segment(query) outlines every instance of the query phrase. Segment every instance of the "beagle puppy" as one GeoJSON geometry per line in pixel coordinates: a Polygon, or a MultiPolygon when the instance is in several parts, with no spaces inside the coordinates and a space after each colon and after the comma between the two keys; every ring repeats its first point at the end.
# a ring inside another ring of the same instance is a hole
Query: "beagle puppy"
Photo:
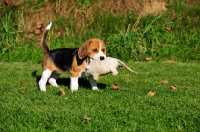
{"type": "MultiPolygon", "coordinates": [[[[70,88],[72,92],[78,90],[78,79],[81,75],[82,72],[86,70],[86,65],[89,64],[90,60],[97,60],[101,61],[105,59],[106,57],[106,48],[105,43],[101,40],[97,38],[93,38],[85,42],[84,42],[80,48],[62,48],[51,50],[50,51],[48,47],[46,44],[46,38],[51,27],[52,23],[50,23],[45,29],[41,40],[41,44],[44,54],[43,60],[42,63],[42,70],[43,70],[41,78],[38,84],[41,91],[46,91],[46,85],[47,81],[52,85],[56,87],[58,87],[58,83],[57,85],[56,80],[58,78],[61,73],[69,73],[70,75],[70,88]]],[[[97,90],[98,88],[95,80],[91,77],[89,77],[89,81],[93,90],[97,90]]]]}
{"type": "Polygon", "coordinates": [[[123,62],[120,60],[116,58],[110,57],[106,57],[105,59],[101,61],[97,60],[91,60],[91,61],[86,67],[87,70],[81,74],[83,75],[81,76],[93,76],[94,81],[95,80],[98,80],[99,76],[105,74],[110,73],[108,72],[112,72],[113,76],[116,76],[118,74],[117,67],[121,66],[120,65],[120,64],[127,68],[130,71],[134,73],[138,73],[135,71],[134,71],[123,62]]]}

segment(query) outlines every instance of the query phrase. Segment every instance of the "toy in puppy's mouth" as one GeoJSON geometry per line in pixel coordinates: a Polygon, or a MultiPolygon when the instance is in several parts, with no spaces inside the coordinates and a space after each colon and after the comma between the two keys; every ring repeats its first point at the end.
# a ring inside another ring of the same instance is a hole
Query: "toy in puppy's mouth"
{"type": "Polygon", "coordinates": [[[130,71],[134,73],[138,73],[134,71],[124,63],[120,60],[116,58],[111,57],[108,57],[104,58],[104,59],[100,61],[98,60],[90,59],[90,63],[87,65],[86,66],[87,70],[82,73],[82,76],[90,76],[92,75],[94,80],[98,80],[99,76],[105,74],[112,72],[112,73],[115,77],[118,73],[117,68],[118,66],[119,68],[120,64],[124,66],[130,71]]]}

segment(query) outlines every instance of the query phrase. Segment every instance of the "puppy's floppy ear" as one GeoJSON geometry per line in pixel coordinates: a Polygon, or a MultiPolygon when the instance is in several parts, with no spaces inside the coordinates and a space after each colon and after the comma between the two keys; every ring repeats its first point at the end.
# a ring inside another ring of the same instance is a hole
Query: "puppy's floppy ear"
{"type": "Polygon", "coordinates": [[[82,59],[88,55],[88,45],[90,45],[92,41],[91,40],[87,40],[89,41],[84,42],[80,48],[79,47],[78,54],[79,58],[82,59]]]}

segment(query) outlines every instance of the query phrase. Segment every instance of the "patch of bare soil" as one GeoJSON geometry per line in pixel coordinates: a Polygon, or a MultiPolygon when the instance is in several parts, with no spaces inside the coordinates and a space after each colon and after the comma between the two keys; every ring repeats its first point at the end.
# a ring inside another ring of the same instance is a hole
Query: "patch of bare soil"
{"type": "MultiPolygon", "coordinates": [[[[86,19],[89,18],[95,17],[97,15],[103,15],[113,13],[113,14],[120,13],[129,13],[140,14],[144,15],[153,14],[157,15],[167,10],[166,6],[166,3],[172,2],[172,0],[95,0],[91,3],[89,4],[87,8],[82,8],[84,7],[77,4],[79,3],[75,0],[58,1],[54,2],[49,2],[49,0],[44,0],[46,1],[39,3],[43,5],[38,5],[35,10],[35,7],[31,7],[24,4],[23,3],[24,0],[20,0],[20,2],[16,0],[4,0],[4,4],[8,6],[17,5],[17,6],[21,6],[24,14],[24,19],[25,23],[26,31],[35,33],[36,34],[40,34],[42,29],[43,29],[43,25],[44,25],[60,17],[71,18],[75,18],[77,22],[78,26],[88,26],[85,23],[86,19]],[[38,23],[40,23],[39,26],[40,26],[38,29],[38,23]]],[[[19,19],[18,21],[19,25],[23,23],[23,21],[19,19]]]]}
{"type": "Polygon", "coordinates": [[[167,10],[166,6],[166,2],[162,1],[154,0],[155,1],[151,0],[153,1],[146,2],[141,11],[141,14],[144,15],[153,14],[157,15],[167,10]]]}
{"type": "Polygon", "coordinates": [[[110,12],[115,13],[121,13],[132,12],[136,14],[138,14],[147,15],[151,13],[155,14],[159,14],[167,10],[166,5],[165,7],[166,3],[172,2],[169,0],[143,0],[137,1],[139,0],[134,0],[116,1],[112,0],[114,1],[109,1],[108,5],[106,6],[110,7],[110,12]]]}

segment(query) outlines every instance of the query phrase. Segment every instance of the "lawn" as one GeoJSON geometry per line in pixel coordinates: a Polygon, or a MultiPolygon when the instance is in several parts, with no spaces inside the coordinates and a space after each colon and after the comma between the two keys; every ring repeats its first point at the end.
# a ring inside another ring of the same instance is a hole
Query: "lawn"
{"type": "Polygon", "coordinates": [[[1,94],[0,99],[0,131],[67,131],[112,131],[110,132],[135,131],[151,132],[162,131],[188,131],[192,132],[200,130],[200,64],[196,62],[187,63],[173,62],[134,62],[130,61],[126,63],[134,70],[138,72],[138,74],[133,74],[124,68],[122,69],[118,68],[119,74],[118,76],[114,77],[110,74],[108,74],[99,78],[98,83],[100,90],[96,91],[92,91],[86,78],[79,79],[80,88],[77,92],[71,93],[69,86],[69,75],[62,75],[58,80],[59,87],[65,90],[66,94],[62,96],[57,88],[48,85],[46,93],[38,90],[37,82],[40,78],[42,65],[28,62],[24,63],[15,62],[9,63],[0,62],[0,90],[1,94]],[[119,86],[119,90],[112,90],[111,87],[113,83],[119,86]],[[154,94],[153,96],[147,95],[151,90],[154,94]],[[176,84],[176,91],[170,88],[176,84]]]}
{"type": "Polygon", "coordinates": [[[169,131],[194,132],[200,130],[200,41],[199,27],[200,2],[197,0],[192,1],[184,0],[159,0],[149,1],[141,0],[139,3],[135,0],[130,1],[110,0],[97,1],[91,0],[86,0],[67,2],[64,0],[29,1],[23,0],[19,2],[17,1],[7,0],[0,3],[0,90],[1,94],[0,99],[0,131],[11,132],[53,131],[76,132],[92,131],[113,132],[139,131],[144,132],[164,132],[169,131]],[[61,48],[77,48],[87,40],[96,37],[101,39],[106,43],[107,51],[107,56],[115,57],[123,60],[134,70],[139,74],[134,74],[125,69],[118,69],[120,75],[116,76],[109,74],[100,77],[98,81],[99,91],[92,91],[87,78],[79,78],[80,89],[76,92],[72,93],[69,88],[70,80],[68,74],[61,76],[57,81],[60,87],[58,89],[47,84],[47,92],[40,92],[37,84],[40,78],[42,71],[40,63],[43,55],[42,50],[39,45],[43,30],[51,20],[53,23],[52,27],[47,39],[47,43],[50,49],[61,48]],[[166,10],[159,13],[142,15],[144,10],[145,5],[154,7],[156,1],[159,8],[163,3],[166,10]],[[61,87],[67,93],[63,96],[59,91],[61,87]],[[116,91],[112,89],[113,83],[119,87],[116,91]],[[153,61],[144,61],[146,58],[153,58],[153,61]]]}

